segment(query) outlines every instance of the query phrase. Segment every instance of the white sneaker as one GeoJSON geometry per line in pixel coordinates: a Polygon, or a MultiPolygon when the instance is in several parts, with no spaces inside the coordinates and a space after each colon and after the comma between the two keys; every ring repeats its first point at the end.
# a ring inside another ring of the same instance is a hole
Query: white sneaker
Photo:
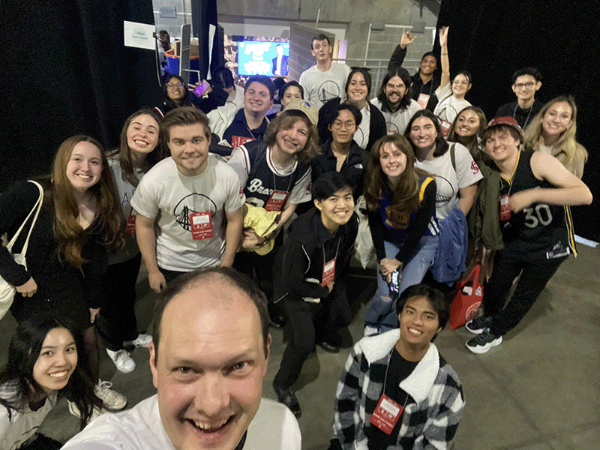
{"type": "Polygon", "coordinates": [[[130,345],[132,345],[139,348],[141,347],[146,348],[148,347],[150,342],[152,342],[152,337],[151,335],[143,334],[139,334],[137,338],[135,340],[131,341],[125,341],[124,344],[125,346],[130,345]]]}
{"type": "MultiPolygon", "coordinates": [[[[77,406],[74,402],[68,400],[68,407],[70,414],[78,418],[81,418],[81,414],[80,411],[77,406]]],[[[103,414],[108,413],[107,409],[95,407],[94,405],[93,411],[88,423],[92,422],[94,420],[98,417],[103,414]]]]}
{"type": "Polygon", "coordinates": [[[135,370],[136,366],[135,362],[127,351],[123,349],[117,351],[113,351],[109,349],[106,349],[109,356],[114,363],[116,367],[120,372],[125,373],[129,373],[135,370]]]}
{"type": "Polygon", "coordinates": [[[114,410],[120,410],[124,408],[127,404],[127,399],[121,394],[111,389],[113,383],[106,381],[101,381],[100,379],[98,383],[95,387],[94,391],[95,395],[103,401],[104,405],[107,409],[114,410]]]}

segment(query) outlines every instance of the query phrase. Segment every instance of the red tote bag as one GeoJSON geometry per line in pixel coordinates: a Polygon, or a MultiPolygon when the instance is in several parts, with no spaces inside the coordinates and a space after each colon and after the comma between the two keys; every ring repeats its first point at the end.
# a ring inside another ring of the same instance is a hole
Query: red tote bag
{"type": "Polygon", "coordinates": [[[479,277],[482,266],[481,263],[477,263],[465,281],[459,282],[457,284],[453,300],[451,306],[451,311],[449,323],[449,329],[455,329],[461,327],[474,318],[482,302],[483,296],[483,287],[479,281],[479,277]]]}

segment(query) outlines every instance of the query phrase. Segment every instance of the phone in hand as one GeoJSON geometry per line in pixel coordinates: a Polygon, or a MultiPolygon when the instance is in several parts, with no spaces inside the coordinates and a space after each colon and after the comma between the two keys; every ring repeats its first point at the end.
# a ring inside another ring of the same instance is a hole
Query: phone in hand
{"type": "Polygon", "coordinates": [[[195,88],[194,93],[196,96],[201,97],[208,88],[209,87],[209,83],[205,80],[195,88]]]}

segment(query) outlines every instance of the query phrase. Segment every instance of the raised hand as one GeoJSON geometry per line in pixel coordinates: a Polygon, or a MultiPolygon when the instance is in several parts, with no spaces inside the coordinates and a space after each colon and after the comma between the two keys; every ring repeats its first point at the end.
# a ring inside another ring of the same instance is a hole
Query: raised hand
{"type": "Polygon", "coordinates": [[[439,38],[440,46],[443,48],[447,47],[447,42],[448,38],[449,26],[444,26],[446,27],[442,27],[439,31],[439,38]]]}
{"type": "Polygon", "coordinates": [[[415,37],[408,31],[404,30],[401,39],[400,45],[403,50],[415,40],[415,37]]]}

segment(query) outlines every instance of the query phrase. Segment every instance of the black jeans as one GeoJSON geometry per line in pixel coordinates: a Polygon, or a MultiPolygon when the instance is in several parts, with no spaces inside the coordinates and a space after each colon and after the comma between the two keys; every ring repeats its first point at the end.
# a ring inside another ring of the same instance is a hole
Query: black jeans
{"type": "Polygon", "coordinates": [[[141,255],[139,254],[129,260],[121,263],[109,265],[104,281],[105,303],[101,310],[101,316],[97,326],[98,332],[103,339],[107,348],[113,351],[117,351],[123,348],[123,341],[135,340],[138,336],[137,324],[134,307],[136,296],[136,283],[140,268],[141,260],[141,255]]]}
{"type": "Polygon", "coordinates": [[[500,250],[495,256],[492,276],[484,291],[483,305],[486,316],[491,316],[493,320],[489,331],[496,336],[501,336],[516,327],[533,305],[541,292],[562,263],[568,256],[555,259],[541,259],[529,261],[512,253],[500,250]],[[506,297],[512,286],[514,279],[521,273],[513,295],[505,306],[506,297]]]}
{"type": "Polygon", "coordinates": [[[63,444],[42,434],[37,434],[37,438],[28,444],[22,446],[17,450],[58,450],[62,448],[63,444]]]}
{"type": "Polygon", "coordinates": [[[340,329],[348,325],[351,320],[351,312],[346,293],[345,285],[340,281],[336,281],[332,292],[318,304],[307,303],[300,298],[284,298],[284,304],[292,330],[292,339],[285,349],[279,371],[275,376],[274,383],[285,389],[289,388],[297,381],[305,361],[317,342],[327,341],[329,336],[334,335],[340,329]]]}

